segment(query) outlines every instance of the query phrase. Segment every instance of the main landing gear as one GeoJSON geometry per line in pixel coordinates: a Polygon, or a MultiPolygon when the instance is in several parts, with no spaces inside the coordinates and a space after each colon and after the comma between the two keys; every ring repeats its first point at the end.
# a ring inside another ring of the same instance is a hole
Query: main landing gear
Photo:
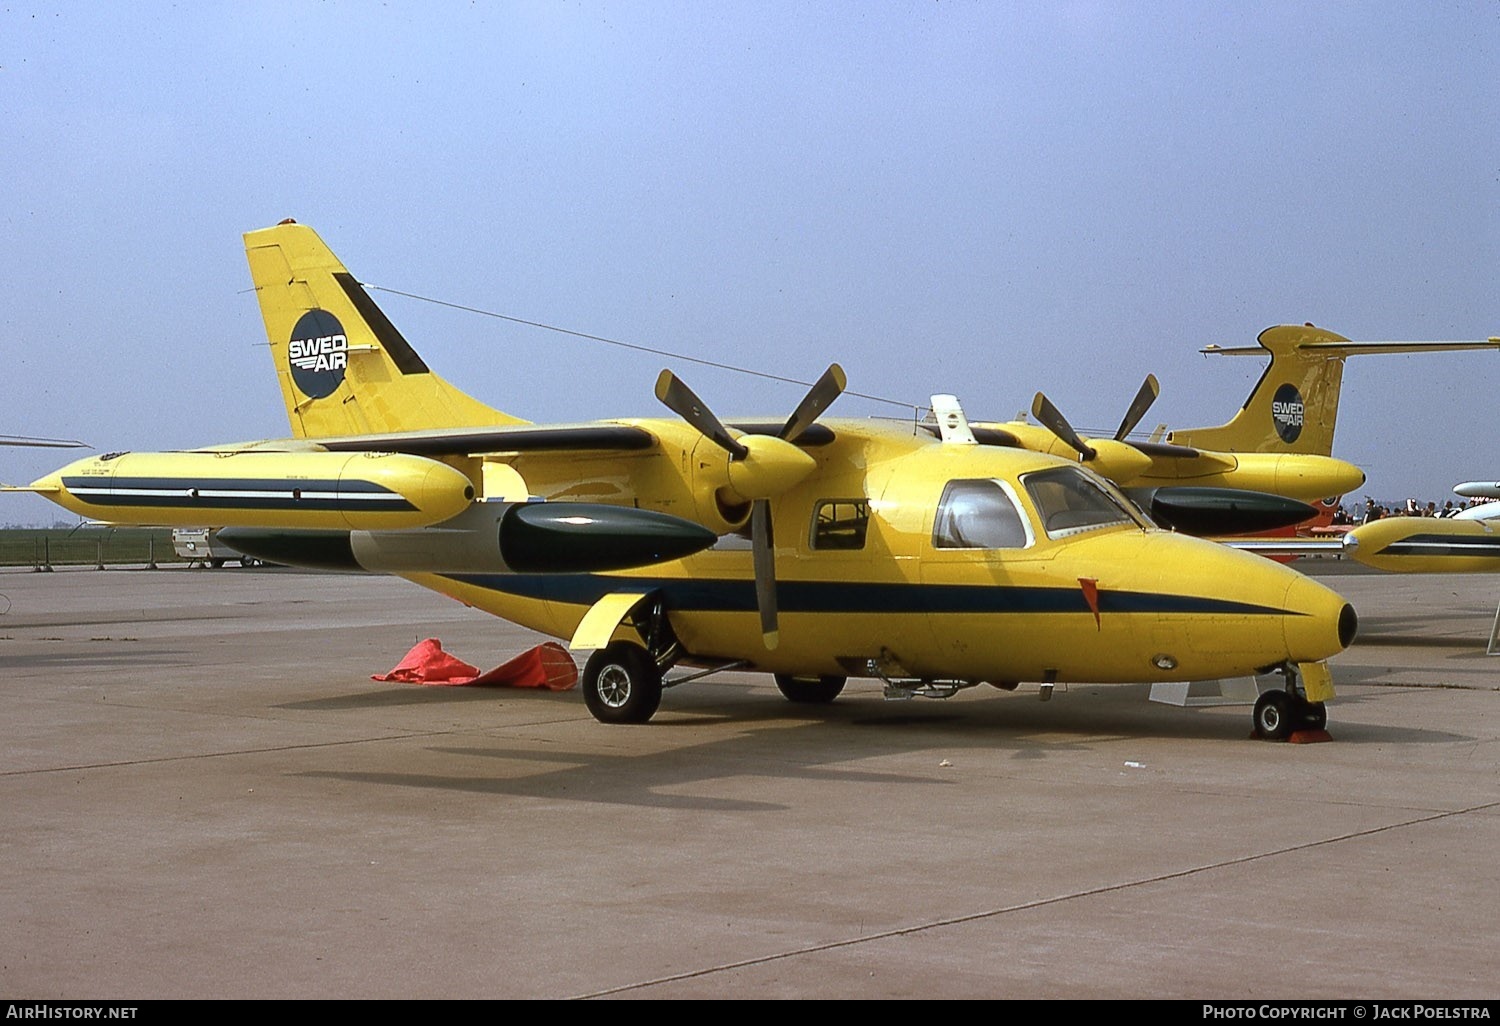
{"type": "Polygon", "coordinates": [[[593,716],[601,722],[633,724],[647,722],[659,707],[663,690],[663,670],[644,647],[627,641],[617,641],[595,652],[587,661],[581,677],[581,684],[586,705],[593,716]]]}
{"type": "MultiPolygon", "coordinates": [[[[588,711],[601,723],[636,724],[648,722],[658,709],[665,689],[725,670],[743,668],[745,662],[731,662],[666,680],[666,674],[684,655],[658,597],[632,609],[629,622],[642,641],[617,640],[594,652],[586,662],[580,678],[580,685],[588,711]]],[[[776,673],[774,682],[785,698],[798,704],[824,704],[832,702],[845,688],[845,676],[795,676],[776,673]]]]}
{"type": "Polygon", "coordinates": [[[1299,675],[1294,667],[1285,666],[1278,669],[1287,682],[1286,690],[1273,689],[1262,692],[1255,704],[1253,712],[1254,735],[1260,739],[1280,741],[1288,739],[1294,732],[1306,730],[1324,730],[1327,722],[1326,704],[1319,702],[1309,702],[1305,696],[1299,675]]]}
{"type": "Polygon", "coordinates": [[[628,621],[641,639],[641,643],[629,640],[617,640],[594,652],[586,662],[580,680],[586,706],[599,722],[619,724],[638,724],[647,722],[659,708],[664,689],[716,671],[710,670],[669,681],[665,680],[665,674],[684,654],[672,630],[660,597],[652,597],[633,608],[628,621]]]}
{"type": "MultiPolygon", "coordinates": [[[[641,645],[628,641],[617,641],[593,654],[587,661],[579,681],[586,705],[595,718],[603,723],[636,724],[647,722],[658,710],[664,689],[727,669],[740,668],[744,663],[732,663],[667,681],[664,674],[671,664],[664,666],[641,645]]],[[[777,673],[774,679],[784,698],[798,704],[828,704],[843,691],[847,679],[841,676],[796,677],[777,673]]]]}
{"type": "Polygon", "coordinates": [[[774,679],[777,687],[785,698],[795,703],[804,704],[825,704],[833,701],[844,689],[847,679],[842,676],[797,677],[783,674],[775,674],[774,679]]]}

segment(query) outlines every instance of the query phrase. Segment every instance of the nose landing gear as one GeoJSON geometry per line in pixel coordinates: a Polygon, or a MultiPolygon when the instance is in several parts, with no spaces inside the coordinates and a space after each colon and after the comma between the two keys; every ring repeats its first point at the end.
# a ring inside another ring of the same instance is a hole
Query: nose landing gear
{"type": "Polygon", "coordinates": [[[1264,740],[1284,741],[1291,738],[1294,733],[1305,731],[1324,731],[1328,720],[1324,701],[1309,701],[1299,669],[1289,663],[1277,669],[1286,681],[1286,689],[1273,689],[1262,692],[1255,704],[1253,712],[1254,736],[1264,740]]]}

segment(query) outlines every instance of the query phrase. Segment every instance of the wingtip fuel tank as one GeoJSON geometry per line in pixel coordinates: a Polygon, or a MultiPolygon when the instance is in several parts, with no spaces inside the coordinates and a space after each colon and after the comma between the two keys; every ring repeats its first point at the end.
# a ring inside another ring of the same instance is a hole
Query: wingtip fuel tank
{"type": "Polygon", "coordinates": [[[474,499],[473,485],[461,471],[437,461],[412,454],[360,452],[193,451],[189,452],[115,453],[81,459],[37,481],[30,487],[72,512],[98,521],[167,526],[246,526],[350,530],[415,528],[447,520],[464,510],[474,499]]]}

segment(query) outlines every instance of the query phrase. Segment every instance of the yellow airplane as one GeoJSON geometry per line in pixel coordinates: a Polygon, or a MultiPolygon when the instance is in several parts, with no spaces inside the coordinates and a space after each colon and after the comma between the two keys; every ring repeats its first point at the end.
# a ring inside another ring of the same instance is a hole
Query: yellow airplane
{"type": "MultiPolygon", "coordinates": [[[[1240,410],[1225,425],[1168,432],[1164,440],[1134,441],[1127,437],[1160,393],[1155,376],[1148,376],[1113,437],[1093,440],[1080,436],[1042,392],[1036,395],[1031,409],[1039,424],[1022,421],[977,425],[993,444],[1013,444],[1079,459],[1137,497],[1153,501],[1153,512],[1169,522],[1176,511],[1173,496],[1180,485],[1244,490],[1311,502],[1336,498],[1361,487],[1366,477],[1359,467],[1331,456],[1345,357],[1359,355],[1500,349],[1500,337],[1481,341],[1355,342],[1332,332],[1306,324],[1272,326],[1261,333],[1255,346],[1202,348],[1203,354],[1270,356],[1267,366],[1240,410]]],[[[1194,493],[1177,493],[1191,500],[1194,493]]]]}
{"type": "Polygon", "coordinates": [[[1225,347],[1210,345],[1199,351],[1212,356],[1270,356],[1266,368],[1241,410],[1224,426],[1173,431],[1166,436],[1169,443],[1222,449],[1237,453],[1285,453],[1329,456],[1332,452],[1344,363],[1348,356],[1449,351],[1500,350],[1500,337],[1462,341],[1355,341],[1309,324],[1272,326],[1261,333],[1255,346],[1225,347]]]}
{"type": "MultiPolygon", "coordinates": [[[[1470,341],[1427,341],[1355,342],[1333,332],[1309,324],[1275,326],[1262,332],[1255,347],[1204,347],[1202,353],[1235,356],[1269,354],[1269,362],[1242,409],[1226,425],[1168,433],[1169,443],[1224,448],[1243,460],[1265,454],[1284,454],[1288,459],[1327,458],[1332,449],[1345,357],[1363,355],[1500,349],[1500,338],[1470,341]]],[[[1500,572],[1500,536],[1488,522],[1467,518],[1395,517],[1361,524],[1337,539],[1235,540],[1235,546],[1268,554],[1339,554],[1381,571],[1403,573],[1455,573],[1500,572]]]]}
{"type": "Polygon", "coordinates": [[[675,374],[663,371],[655,394],[676,416],[558,425],[532,425],[480,403],[435,375],[310,227],[285,222],[246,235],[247,256],[294,437],[185,452],[108,454],[74,462],[29,487],[73,512],[116,523],[225,526],[219,537],[247,554],[276,561],[390,572],[590,652],[581,681],[587,706],[601,722],[644,723],[657,711],[664,689],[727,667],[769,672],[786,699],[831,702],[851,676],[881,681],[888,697],[945,697],[983,683],[1007,690],[1035,681],[1046,698],[1064,682],[1168,683],[1280,674],[1284,683],[1260,693],[1252,719],[1260,737],[1324,726],[1333,685],[1325,660],[1349,646],[1357,627],[1354,609],[1330,589],[1271,561],[1155,526],[1115,485],[1080,461],[1014,446],[980,444],[955,398],[934,396],[934,426],[821,417],[846,385],[842,369],[832,365],[786,420],[723,423],[675,374]]]}
{"type": "Polygon", "coordinates": [[[1365,475],[1358,467],[1327,454],[1231,448],[1233,436],[1225,436],[1217,449],[1203,443],[1189,443],[1187,434],[1171,435],[1166,442],[1132,440],[1126,437],[1160,392],[1155,376],[1148,376],[1113,438],[1084,439],[1041,392],[1036,395],[1031,409],[1039,424],[1022,421],[980,425],[998,439],[1013,438],[1013,444],[1082,461],[1123,488],[1146,493],[1185,486],[1255,492],[1309,502],[1350,492],[1364,483],[1365,475]]]}
{"type": "Polygon", "coordinates": [[[1339,497],[1365,482],[1360,468],[1331,456],[1345,358],[1349,356],[1500,349],[1500,340],[1356,342],[1308,324],[1272,326],[1261,333],[1254,347],[1203,347],[1202,354],[1270,356],[1266,367],[1241,409],[1224,425],[1167,432],[1164,440],[1134,441],[1127,437],[1160,393],[1155,377],[1148,376],[1112,439],[1084,439],[1040,392],[1031,409],[1039,424],[1020,422],[975,425],[975,433],[990,444],[1017,445],[1078,459],[1121,486],[1162,525],[1218,539],[1241,549],[1279,556],[1339,554],[1387,572],[1500,572],[1500,538],[1487,523],[1470,519],[1397,518],[1361,525],[1337,539],[1293,538],[1247,539],[1228,535],[1252,534],[1308,520],[1317,511],[1300,503],[1320,503],[1329,510],[1339,497]],[[1242,515],[1238,531],[1224,531],[1225,514],[1237,509],[1242,515]]]}

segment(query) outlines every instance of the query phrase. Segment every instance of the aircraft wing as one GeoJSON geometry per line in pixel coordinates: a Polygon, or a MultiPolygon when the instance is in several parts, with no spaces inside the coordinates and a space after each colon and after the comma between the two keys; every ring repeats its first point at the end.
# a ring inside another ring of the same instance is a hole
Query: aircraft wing
{"type": "MultiPolygon", "coordinates": [[[[537,426],[532,424],[397,432],[258,442],[245,445],[210,447],[220,449],[317,449],[334,452],[395,452],[432,457],[516,454],[643,452],[658,444],[658,434],[645,427],[618,421],[537,426]]],[[[800,446],[824,446],[834,440],[834,431],[823,425],[813,425],[797,440],[800,446]]],[[[774,434],[774,425],[758,422],[734,422],[730,426],[749,434],[774,434]]]]}
{"type": "MultiPolygon", "coordinates": [[[[1116,480],[1124,476],[1148,473],[1154,476],[1186,478],[1231,470],[1237,465],[1234,455],[1178,444],[1128,439],[1089,439],[1085,442],[1080,437],[1079,442],[1088,446],[1092,454],[1084,459],[1092,468],[1116,480]]],[[[971,425],[975,440],[981,444],[1026,448],[1071,458],[1077,455],[1077,448],[1050,427],[1019,421],[1001,423],[976,423],[971,425]]],[[[923,425],[931,433],[937,435],[936,425],[923,425]]]]}

